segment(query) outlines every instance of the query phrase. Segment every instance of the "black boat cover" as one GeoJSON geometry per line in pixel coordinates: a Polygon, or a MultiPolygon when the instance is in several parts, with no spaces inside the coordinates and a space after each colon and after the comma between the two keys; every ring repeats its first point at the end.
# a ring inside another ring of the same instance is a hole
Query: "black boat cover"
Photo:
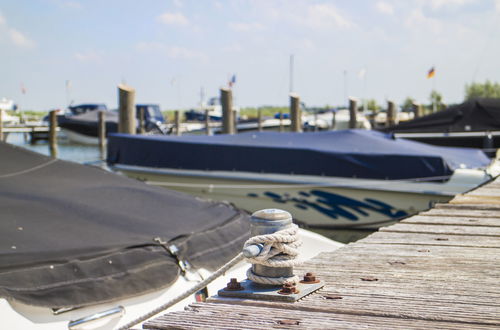
{"type": "Polygon", "coordinates": [[[248,215],[226,204],[202,200],[180,193],[144,184],[101,169],[50,158],[27,150],[0,142],[0,297],[17,300],[27,304],[54,308],[82,306],[134,296],[167,287],[173,283],[180,273],[178,260],[185,260],[194,268],[217,269],[240,251],[249,234],[248,215]],[[166,249],[173,244],[179,249],[176,258],[166,249]],[[166,244],[155,241],[158,236],[166,244]]]}
{"type": "Polygon", "coordinates": [[[444,110],[390,127],[381,129],[381,131],[399,133],[426,133],[437,132],[441,133],[448,132],[461,132],[500,131],[500,99],[492,99],[484,98],[482,99],[472,99],[458,105],[452,106],[444,110]]]}
{"type": "Polygon", "coordinates": [[[456,168],[477,168],[486,167],[490,161],[481,150],[462,148],[438,147],[402,139],[394,139],[392,135],[366,130],[343,130],[306,133],[251,132],[234,135],[193,136],[144,136],[120,134],[111,134],[108,140],[108,163],[159,168],[255,172],[342,177],[351,177],[377,179],[405,179],[449,176],[456,168]]]}
{"type": "MultiPolygon", "coordinates": [[[[99,111],[89,111],[84,113],[76,115],[70,116],[58,116],[58,125],[62,128],[70,130],[87,136],[96,137],[98,136],[98,117],[99,111]]],[[[105,115],[106,134],[118,132],[118,127],[119,117],[117,112],[111,111],[103,111],[105,115]]]]}

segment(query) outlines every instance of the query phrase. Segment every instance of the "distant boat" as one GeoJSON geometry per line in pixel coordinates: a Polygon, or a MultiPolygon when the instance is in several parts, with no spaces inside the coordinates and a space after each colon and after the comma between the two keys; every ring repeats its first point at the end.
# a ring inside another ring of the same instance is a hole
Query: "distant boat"
{"type": "MultiPolygon", "coordinates": [[[[115,111],[107,111],[105,107],[96,107],[92,110],[89,110],[89,107],[81,107],[77,106],[69,108],[73,115],[58,116],[58,124],[63,130],[68,139],[74,142],[93,145],[98,143],[98,110],[104,110],[106,129],[106,134],[118,132],[119,113],[115,111]]],[[[168,130],[165,124],[166,121],[162,114],[158,105],[152,104],[138,104],[136,107],[136,118],[139,118],[141,109],[144,109],[145,123],[145,131],[149,134],[167,134],[168,130]]],[[[139,124],[137,119],[137,126],[139,124]]]]}
{"type": "Polygon", "coordinates": [[[375,228],[429,208],[435,203],[446,202],[455,195],[469,190],[491,179],[492,175],[498,174],[498,168],[490,167],[490,161],[482,151],[470,149],[437,147],[401,139],[394,139],[391,135],[367,130],[341,130],[306,133],[251,132],[233,135],[195,136],[170,136],[154,137],[111,134],[108,140],[108,164],[114,169],[139,180],[216,200],[226,200],[248,211],[252,212],[260,208],[282,208],[292,213],[298,221],[311,226],[335,228],[350,227],[375,228]]]}
{"type": "MultiPolygon", "coordinates": [[[[209,119],[212,121],[222,121],[222,117],[223,115],[222,110],[222,106],[220,102],[220,97],[211,97],[207,103],[202,103],[199,110],[197,109],[192,109],[188,111],[184,112],[184,114],[186,121],[205,121],[205,110],[208,110],[209,119]]],[[[233,105],[233,111],[239,112],[239,107],[233,105]]]]}
{"type": "MultiPolygon", "coordinates": [[[[40,330],[69,329],[68,321],[87,317],[87,322],[82,322],[81,327],[87,329],[115,329],[147,313],[191,288],[237,254],[250,234],[249,217],[246,213],[228,204],[195,198],[185,194],[147,185],[97,168],[55,159],[15,146],[0,142],[0,207],[2,214],[0,225],[0,311],[2,327],[7,329],[40,330]]],[[[205,289],[173,306],[171,310],[182,310],[184,306],[207,294],[213,295],[233,277],[243,278],[249,264],[243,262],[205,289]]],[[[299,230],[304,242],[301,251],[306,259],[320,252],[334,250],[342,245],[310,232],[299,230]]]]}
{"type": "Polygon", "coordinates": [[[469,147],[487,149],[486,151],[493,152],[500,147],[500,99],[472,99],[458,105],[452,106],[444,110],[421,117],[390,127],[380,130],[394,133],[396,137],[404,138],[436,145],[469,147]]]}

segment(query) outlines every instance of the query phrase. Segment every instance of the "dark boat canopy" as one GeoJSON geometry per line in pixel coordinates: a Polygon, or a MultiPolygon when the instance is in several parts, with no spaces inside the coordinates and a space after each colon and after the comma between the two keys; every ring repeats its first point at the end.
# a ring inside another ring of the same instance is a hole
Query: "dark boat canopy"
{"type": "Polygon", "coordinates": [[[111,134],[108,140],[108,163],[160,168],[253,172],[342,177],[351,177],[377,179],[405,179],[449,176],[456,168],[473,168],[484,167],[489,164],[489,160],[482,151],[463,148],[438,147],[401,139],[394,139],[392,135],[367,130],[345,130],[308,133],[251,132],[234,135],[193,136],[144,136],[120,134],[111,134]]]}
{"type": "Polygon", "coordinates": [[[500,131],[500,99],[492,99],[484,98],[482,99],[473,99],[438,112],[393,126],[381,130],[386,132],[403,133],[427,133],[464,132],[495,131],[500,131]]]}
{"type": "Polygon", "coordinates": [[[180,193],[148,185],[96,168],[54,159],[17,147],[0,142],[0,207],[1,211],[0,232],[0,297],[18,300],[26,304],[56,308],[82,306],[129,297],[168,287],[179,275],[178,259],[187,261],[193,267],[214,270],[234,256],[241,248],[249,233],[248,215],[226,204],[202,200],[180,193]],[[172,244],[178,248],[178,258],[167,250],[172,244]]]}

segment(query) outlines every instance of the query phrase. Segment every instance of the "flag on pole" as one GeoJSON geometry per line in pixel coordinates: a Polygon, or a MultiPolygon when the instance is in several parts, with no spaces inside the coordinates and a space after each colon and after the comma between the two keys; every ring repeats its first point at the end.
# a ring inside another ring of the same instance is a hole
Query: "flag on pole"
{"type": "Polygon", "coordinates": [[[435,69],[434,67],[430,67],[432,68],[428,71],[427,76],[428,80],[430,78],[433,78],[435,74],[435,69]]]}
{"type": "Polygon", "coordinates": [[[25,84],[21,82],[20,89],[22,94],[26,94],[26,89],[24,85],[25,84]]]}
{"type": "Polygon", "coordinates": [[[236,76],[234,73],[231,78],[228,83],[228,84],[230,88],[235,84],[236,80],[236,76]]]}

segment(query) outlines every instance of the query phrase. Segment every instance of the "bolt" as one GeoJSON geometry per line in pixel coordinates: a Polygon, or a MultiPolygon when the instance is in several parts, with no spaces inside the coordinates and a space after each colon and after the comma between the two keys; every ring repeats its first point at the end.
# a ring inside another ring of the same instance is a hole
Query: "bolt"
{"type": "Polygon", "coordinates": [[[282,289],[277,293],[285,295],[294,294],[298,293],[295,283],[287,282],[284,285],[283,283],[282,289]]]}
{"type": "Polygon", "coordinates": [[[318,283],[320,282],[319,279],[316,278],[315,274],[311,272],[307,272],[303,278],[303,280],[299,283],[310,284],[318,283]]]}
{"type": "Polygon", "coordinates": [[[244,287],[238,282],[236,278],[231,278],[229,283],[227,283],[227,285],[225,289],[223,290],[230,291],[239,291],[244,290],[244,287]]]}

